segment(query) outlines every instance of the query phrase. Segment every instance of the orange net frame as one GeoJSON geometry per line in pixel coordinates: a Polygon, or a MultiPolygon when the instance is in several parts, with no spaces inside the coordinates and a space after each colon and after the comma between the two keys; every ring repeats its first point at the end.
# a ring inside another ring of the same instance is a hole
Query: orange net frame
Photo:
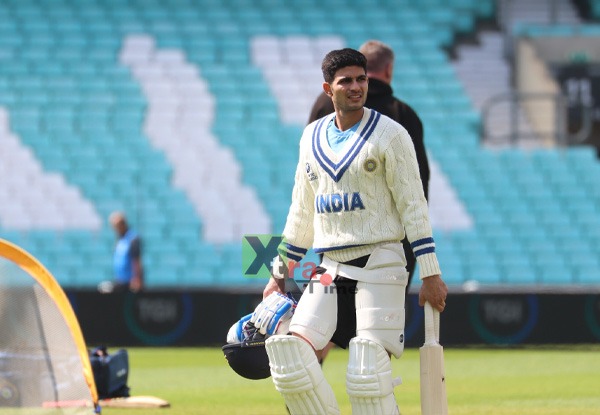
{"type": "Polygon", "coordinates": [[[9,414],[92,414],[98,411],[96,390],[88,354],[79,325],[66,295],[52,276],[36,259],[15,245],[0,239],[0,415],[9,414]]]}

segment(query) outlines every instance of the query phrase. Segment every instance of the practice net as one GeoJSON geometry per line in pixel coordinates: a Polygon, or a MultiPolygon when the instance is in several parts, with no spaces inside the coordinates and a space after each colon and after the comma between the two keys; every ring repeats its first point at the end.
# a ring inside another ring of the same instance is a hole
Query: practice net
{"type": "Polygon", "coordinates": [[[97,395],[88,354],[79,326],[68,299],[51,274],[33,257],[13,244],[0,239],[0,415],[19,414],[35,415],[40,414],[92,414],[99,411],[97,404],[97,395]]]}

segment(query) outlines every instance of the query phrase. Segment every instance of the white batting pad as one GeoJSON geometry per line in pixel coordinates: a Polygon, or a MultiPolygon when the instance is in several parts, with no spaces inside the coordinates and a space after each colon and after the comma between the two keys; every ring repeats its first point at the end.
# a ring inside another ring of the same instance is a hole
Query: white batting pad
{"type": "Polygon", "coordinates": [[[274,335],[267,339],[265,343],[266,349],[269,359],[272,378],[276,388],[283,396],[291,415],[339,415],[339,408],[332,389],[326,380],[313,350],[307,342],[295,336],[281,335],[274,335]]]}
{"type": "Polygon", "coordinates": [[[391,284],[374,284],[358,281],[357,286],[356,302],[357,332],[358,337],[370,339],[380,344],[398,359],[404,351],[405,299],[405,289],[403,285],[391,284]]]}
{"type": "Polygon", "coordinates": [[[335,332],[337,320],[337,296],[334,289],[335,284],[325,285],[312,279],[310,284],[303,293],[299,301],[291,321],[290,327],[290,331],[298,334],[309,341],[316,350],[322,350],[327,344],[335,332]]]}
{"type": "Polygon", "coordinates": [[[393,392],[392,369],[390,359],[386,351],[382,346],[371,340],[358,337],[354,337],[350,342],[346,387],[352,407],[352,415],[399,415],[399,410],[393,392]]]}

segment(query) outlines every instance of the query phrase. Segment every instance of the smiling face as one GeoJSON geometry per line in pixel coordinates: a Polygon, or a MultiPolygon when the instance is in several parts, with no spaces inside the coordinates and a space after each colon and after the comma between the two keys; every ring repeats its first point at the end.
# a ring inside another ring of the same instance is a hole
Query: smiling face
{"type": "Polygon", "coordinates": [[[368,79],[364,68],[357,66],[349,66],[339,69],[336,73],[331,83],[323,82],[323,88],[327,94],[331,96],[336,111],[337,117],[336,123],[340,129],[345,130],[346,124],[345,119],[352,123],[350,127],[362,117],[363,109],[367,97],[368,87],[368,79]]]}

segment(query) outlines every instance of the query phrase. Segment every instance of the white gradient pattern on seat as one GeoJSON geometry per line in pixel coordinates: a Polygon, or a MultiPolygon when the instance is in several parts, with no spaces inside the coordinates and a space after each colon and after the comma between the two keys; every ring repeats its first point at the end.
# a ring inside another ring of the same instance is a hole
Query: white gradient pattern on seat
{"type": "Polygon", "coordinates": [[[307,36],[294,35],[285,37],[269,36],[257,36],[251,39],[250,50],[252,63],[261,69],[262,73],[278,103],[279,117],[284,124],[304,125],[308,120],[311,108],[316,98],[322,91],[322,82],[321,61],[328,51],[345,47],[345,40],[338,36],[311,37],[307,36]]]}
{"type": "Polygon", "coordinates": [[[445,231],[462,230],[466,230],[474,228],[474,220],[467,211],[465,206],[456,193],[456,191],[449,182],[447,177],[443,172],[438,164],[433,158],[430,153],[428,157],[430,168],[429,199],[429,209],[432,228],[445,231]]]}
{"type": "Polygon", "coordinates": [[[232,150],[221,145],[211,131],[215,118],[215,98],[209,90],[207,82],[201,77],[201,68],[189,62],[182,51],[174,49],[156,49],[154,38],[144,35],[126,37],[119,58],[121,64],[129,68],[134,79],[139,83],[148,103],[143,129],[153,146],[163,151],[174,169],[172,184],[186,193],[203,223],[203,238],[210,243],[239,242],[243,235],[251,233],[262,234],[271,232],[271,220],[255,191],[242,183],[242,170],[232,150]]]}
{"type": "Polygon", "coordinates": [[[42,229],[57,230],[82,229],[99,230],[102,224],[101,218],[90,201],[85,199],[78,188],[68,184],[62,174],[45,171],[31,149],[22,144],[21,139],[10,130],[10,113],[4,108],[0,106],[0,178],[0,226],[5,229],[12,229],[25,231],[42,229]]]}

